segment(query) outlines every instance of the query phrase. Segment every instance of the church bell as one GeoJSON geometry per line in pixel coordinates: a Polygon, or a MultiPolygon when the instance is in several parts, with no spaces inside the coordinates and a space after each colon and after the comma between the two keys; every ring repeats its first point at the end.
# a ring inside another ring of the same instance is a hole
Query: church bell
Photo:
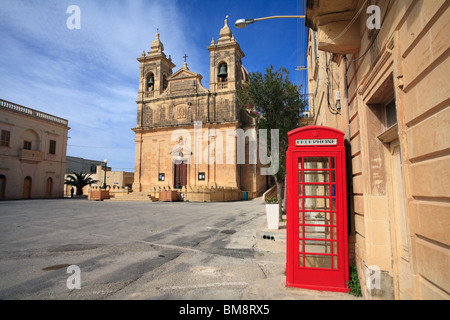
{"type": "Polygon", "coordinates": [[[154,85],[154,78],[152,75],[149,79],[148,84],[149,87],[154,85]]]}
{"type": "Polygon", "coordinates": [[[220,68],[219,72],[218,77],[222,78],[226,78],[228,75],[227,70],[227,66],[226,64],[222,64],[220,67],[220,68]]]}

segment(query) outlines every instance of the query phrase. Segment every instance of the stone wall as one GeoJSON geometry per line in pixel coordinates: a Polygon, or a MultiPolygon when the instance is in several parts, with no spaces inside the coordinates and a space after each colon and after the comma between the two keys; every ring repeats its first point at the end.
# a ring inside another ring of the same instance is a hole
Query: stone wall
{"type": "MultiPolygon", "coordinates": [[[[361,36],[358,51],[346,52],[341,38],[331,45],[322,44],[322,49],[329,51],[314,55],[314,37],[310,36],[309,64],[311,72],[309,76],[314,86],[310,87],[310,93],[317,97],[314,101],[316,123],[336,127],[345,132],[350,144],[353,198],[352,207],[352,236],[355,240],[355,256],[364,296],[369,299],[449,299],[450,285],[448,270],[450,255],[448,231],[450,203],[449,149],[449,108],[450,86],[448,80],[449,68],[450,36],[448,32],[450,20],[449,2],[444,0],[423,1],[404,0],[392,1],[382,28],[378,33],[367,28],[366,19],[361,19],[353,25],[361,36]],[[327,107],[326,98],[329,85],[314,81],[317,72],[326,65],[332,88],[341,92],[341,113],[333,115],[327,107]],[[395,109],[396,125],[388,125],[392,104],[395,109]],[[347,54],[346,58],[333,50],[338,47],[347,54]],[[380,282],[370,283],[378,275],[380,282]]],[[[323,1],[320,7],[321,12],[326,11],[328,2],[330,10],[326,16],[331,17],[333,1],[323,1]]],[[[327,39],[327,29],[318,25],[320,39],[327,39]]],[[[386,11],[387,2],[379,2],[382,14],[386,11]]],[[[310,21],[320,21],[319,16],[310,21]]]]}
{"type": "MultiPolygon", "coordinates": [[[[221,202],[236,201],[243,200],[244,196],[243,192],[239,189],[235,188],[217,187],[192,187],[188,186],[182,188],[178,190],[170,187],[154,187],[150,188],[149,195],[157,199],[161,198],[160,197],[159,193],[163,191],[176,190],[178,193],[178,197],[179,201],[196,202],[221,202]]],[[[253,198],[254,194],[250,192],[249,199],[253,198]]]]}

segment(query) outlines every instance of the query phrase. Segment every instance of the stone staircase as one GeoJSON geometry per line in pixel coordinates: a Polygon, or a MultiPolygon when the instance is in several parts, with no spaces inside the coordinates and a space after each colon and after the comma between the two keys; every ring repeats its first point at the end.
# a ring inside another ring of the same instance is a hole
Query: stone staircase
{"type": "Polygon", "coordinates": [[[158,199],[148,194],[148,192],[131,192],[129,194],[117,197],[110,198],[109,201],[139,201],[154,202],[158,202],[158,199]]]}

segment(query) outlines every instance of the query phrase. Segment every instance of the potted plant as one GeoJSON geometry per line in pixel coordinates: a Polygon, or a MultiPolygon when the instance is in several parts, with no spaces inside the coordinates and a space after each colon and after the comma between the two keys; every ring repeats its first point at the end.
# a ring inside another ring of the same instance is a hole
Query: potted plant
{"type": "Polygon", "coordinates": [[[280,203],[276,196],[272,197],[270,197],[266,199],[266,212],[268,227],[268,229],[277,230],[279,229],[279,207],[280,203]]]}

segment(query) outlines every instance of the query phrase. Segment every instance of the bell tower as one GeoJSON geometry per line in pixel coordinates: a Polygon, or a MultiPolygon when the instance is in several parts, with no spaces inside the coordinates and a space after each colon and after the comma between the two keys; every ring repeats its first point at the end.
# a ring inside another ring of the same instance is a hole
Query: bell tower
{"type": "Polygon", "coordinates": [[[156,39],[151,44],[151,49],[147,54],[143,50],[141,57],[136,59],[140,62],[140,77],[138,97],[138,120],[137,127],[143,126],[143,121],[145,117],[142,111],[147,103],[150,103],[152,99],[159,97],[167,88],[168,78],[172,75],[173,71],[172,70],[175,66],[172,62],[171,57],[167,58],[164,52],[164,47],[160,39],[159,31],[156,35],[156,39]]]}
{"type": "Polygon", "coordinates": [[[213,37],[211,44],[207,47],[210,52],[210,91],[218,93],[220,92],[235,91],[240,85],[242,81],[242,58],[246,56],[242,51],[239,45],[235,39],[228,25],[228,20],[226,19],[224,23],[224,27],[220,30],[220,37],[216,43],[213,37]]]}

